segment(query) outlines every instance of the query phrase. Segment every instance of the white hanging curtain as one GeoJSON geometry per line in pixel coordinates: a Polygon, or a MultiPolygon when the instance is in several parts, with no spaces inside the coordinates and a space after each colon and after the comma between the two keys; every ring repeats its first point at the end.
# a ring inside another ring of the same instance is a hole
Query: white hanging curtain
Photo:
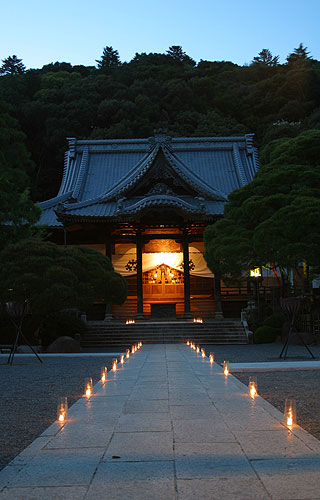
{"type": "MultiPolygon", "coordinates": [[[[159,253],[146,253],[142,254],[142,267],[144,273],[162,264],[164,264],[179,271],[183,271],[183,253],[170,253],[163,252],[159,253]]],[[[136,249],[135,247],[128,249],[124,254],[117,254],[112,256],[112,263],[115,271],[124,276],[131,276],[136,274],[136,270],[126,268],[126,266],[130,265],[130,261],[136,261],[136,249]]],[[[189,259],[194,263],[194,269],[190,269],[190,274],[196,276],[213,278],[214,276],[208,268],[202,253],[193,247],[189,247],[189,259]]]]}

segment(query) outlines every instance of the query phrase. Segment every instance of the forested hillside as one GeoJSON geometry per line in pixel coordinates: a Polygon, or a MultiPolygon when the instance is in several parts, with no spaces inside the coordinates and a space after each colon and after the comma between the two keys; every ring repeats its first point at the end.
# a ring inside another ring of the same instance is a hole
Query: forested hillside
{"type": "Polygon", "coordinates": [[[13,126],[20,134],[14,159],[16,168],[23,170],[31,177],[31,192],[34,200],[40,201],[56,195],[60,183],[67,137],[88,138],[138,138],[153,135],[154,130],[161,128],[170,136],[213,136],[255,133],[255,145],[262,148],[273,139],[283,137],[295,137],[304,130],[320,128],[320,62],[313,59],[301,43],[288,57],[285,64],[279,64],[278,58],[265,49],[253,56],[252,63],[247,66],[239,66],[230,62],[201,61],[197,64],[178,46],[170,47],[166,54],[148,53],[137,54],[129,63],[121,63],[118,52],[111,47],[106,47],[95,67],[75,66],[65,62],[45,65],[42,69],[26,69],[19,57],[11,56],[3,60],[0,75],[0,142],[5,143],[7,138],[15,149],[13,126]],[[21,129],[25,135],[24,141],[32,161],[25,159],[26,154],[21,145],[21,129]],[[14,119],[9,122],[1,118],[4,113],[14,119]]]}

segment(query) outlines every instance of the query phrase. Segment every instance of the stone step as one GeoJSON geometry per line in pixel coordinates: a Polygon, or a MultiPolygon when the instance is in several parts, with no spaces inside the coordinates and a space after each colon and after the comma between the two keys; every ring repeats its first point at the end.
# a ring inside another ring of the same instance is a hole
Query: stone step
{"type": "Polygon", "coordinates": [[[188,339],[192,340],[197,343],[236,344],[247,344],[247,339],[242,324],[238,321],[234,320],[214,321],[207,321],[204,323],[194,323],[190,321],[155,321],[150,320],[146,321],[137,321],[135,324],[127,325],[123,323],[109,322],[89,322],[87,334],[82,339],[81,344],[85,347],[115,345],[120,344],[125,345],[129,345],[139,340],[145,343],[169,343],[184,342],[188,339]]]}

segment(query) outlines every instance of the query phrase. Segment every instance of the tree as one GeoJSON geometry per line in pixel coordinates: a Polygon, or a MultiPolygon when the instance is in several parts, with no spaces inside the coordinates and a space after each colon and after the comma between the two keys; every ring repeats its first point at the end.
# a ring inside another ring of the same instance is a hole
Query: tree
{"type": "Polygon", "coordinates": [[[2,75],[8,74],[12,75],[21,74],[25,73],[26,69],[25,65],[23,64],[22,59],[20,59],[15,55],[11,56],[9,56],[9,57],[2,60],[3,63],[0,69],[0,74],[4,74],[2,75]]]}
{"type": "Polygon", "coordinates": [[[209,268],[225,277],[239,278],[245,270],[270,263],[283,269],[296,267],[302,260],[315,267],[320,266],[320,222],[317,216],[320,206],[320,131],[316,130],[302,133],[298,137],[277,140],[267,146],[264,156],[268,163],[263,166],[253,181],[244,187],[230,194],[224,218],[205,230],[205,255],[209,268]]]}
{"type": "Polygon", "coordinates": [[[262,51],[260,51],[258,55],[253,58],[252,64],[257,64],[265,66],[274,67],[278,65],[279,63],[279,56],[272,56],[272,54],[269,49],[262,49],[262,51]]]}
{"type": "Polygon", "coordinates": [[[96,60],[98,69],[103,69],[116,66],[120,66],[122,64],[121,63],[118,50],[114,50],[112,46],[107,46],[103,49],[103,53],[100,60],[96,60]]]}
{"type": "Polygon", "coordinates": [[[9,108],[0,100],[0,250],[6,244],[31,235],[32,229],[40,216],[40,210],[32,201],[29,194],[30,180],[29,176],[33,169],[34,165],[26,148],[25,143],[25,136],[19,128],[18,122],[9,114],[9,108]]]}
{"type": "Polygon", "coordinates": [[[286,59],[288,64],[303,63],[305,63],[311,60],[311,57],[309,56],[310,52],[307,51],[307,47],[304,47],[302,43],[300,43],[298,47],[293,50],[293,52],[288,55],[286,59]]]}
{"type": "Polygon", "coordinates": [[[96,251],[86,247],[75,247],[71,249],[64,249],[52,243],[34,239],[27,239],[7,246],[1,253],[0,268],[1,277],[0,296],[2,303],[12,300],[19,302],[28,300],[30,304],[30,311],[42,321],[50,314],[62,311],[68,308],[77,308],[84,311],[97,299],[102,299],[108,302],[123,303],[126,298],[126,283],[124,278],[113,270],[112,264],[107,257],[96,251]]]}
{"type": "Polygon", "coordinates": [[[167,52],[167,54],[171,60],[175,63],[181,64],[186,63],[195,66],[195,61],[190,57],[183,51],[181,46],[174,46],[176,45],[169,47],[169,49],[167,52]]]}

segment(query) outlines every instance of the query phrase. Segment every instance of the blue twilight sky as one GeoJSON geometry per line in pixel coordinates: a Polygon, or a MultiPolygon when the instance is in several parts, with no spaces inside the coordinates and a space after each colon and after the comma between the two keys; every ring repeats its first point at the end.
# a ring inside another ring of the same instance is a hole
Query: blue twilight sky
{"type": "Polygon", "coordinates": [[[186,53],[196,60],[228,60],[241,65],[248,63],[264,48],[270,49],[273,55],[280,55],[280,62],[284,62],[287,55],[301,42],[307,47],[314,58],[320,60],[320,31],[319,27],[320,11],[320,0],[218,0],[64,0],[14,0],[1,3],[0,12],[1,23],[0,36],[0,59],[15,54],[22,59],[27,68],[40,68],[45,64],[57,61],[66,61],[72,64],[95,65],[95,60],[101,56],[103,48],[108,45],[118,50],[122,61],[130,61],[136,52],[164,52],[172,45],[181,45],[186,53]]]}

